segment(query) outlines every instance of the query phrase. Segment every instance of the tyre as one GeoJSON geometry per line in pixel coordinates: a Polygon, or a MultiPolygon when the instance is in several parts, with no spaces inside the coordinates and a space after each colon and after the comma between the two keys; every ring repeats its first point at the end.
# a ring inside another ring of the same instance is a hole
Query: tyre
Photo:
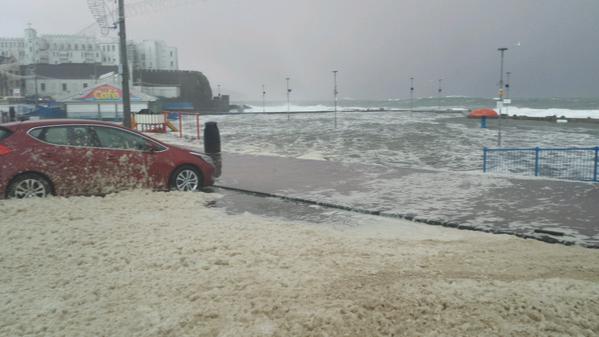
{"type": "Polygon", "coordinates": [[[25,198],[46,197],[52,194],[52,191],[50,183],[47,179],[37,174],[30,173],[19,176],[11,182],[8,188],[8,198],[21,199],[25,198]]]}
{"type": "Polygon", "coordinates": [[[191,166],[183,166],[175,170],[171,178],[170,187],[171,191],[199,191],[202,187],[203,183],[203,179],[202,175],[195,167],[191,166]]]}

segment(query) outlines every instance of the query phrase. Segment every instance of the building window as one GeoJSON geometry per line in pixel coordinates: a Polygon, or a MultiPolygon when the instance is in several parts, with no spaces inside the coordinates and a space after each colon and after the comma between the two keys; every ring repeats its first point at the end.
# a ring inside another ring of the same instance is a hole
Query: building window
{"type": "Polygon", "coordinates": [[[41,83],[40,86],[41,91],[45,91],[46,89],[46,85],[45,83],[41,83]]]}
{"type": "Polygon", "coordinates": [[[62,89],[63,91],[67,91],[67,84],[65,83],[62,84],[62,89]]]}
{"type": "Polygon", "coordinates": [[[171,51],[170,54],[171,57],[173,57],[173,51],[171,51]]]}
{"type": "Polygon", "coordinates": [[[83,88],[87,88],[88,87],[88,83],[83,83],[83,88]]]}

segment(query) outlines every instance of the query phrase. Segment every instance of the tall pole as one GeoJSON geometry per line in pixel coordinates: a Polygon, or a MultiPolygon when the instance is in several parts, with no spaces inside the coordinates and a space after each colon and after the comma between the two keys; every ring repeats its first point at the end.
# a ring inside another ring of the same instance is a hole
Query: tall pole
{"type": "Polygon", "coordinates": [[[38,85],[37,68],[37,64],[33,66],[34,74],[35,95],[35,107],[36,111],[38,110],[39,94],[38,89],[38,85]]]}
{"type": "Polygon", "coordinates": [[[221,85],[219,84],[217,85],[218,91],[218,96],[220,99],[221,95],[221,85]]]}
{"type": "Polygon", "coordinates": [[[338,92],[337,79],[337,75],[338,71],[336,70],[333,71],[334,83],[334,127],[337,128],[337,118],[338,100],[338,92]]]}
{"type": "MultiPolygon", "coordinates": [[[[510,80],[511,72],[506,72],[505,94],[505,96],[508,100],[511,96],[510,95],[510,80]]],[[[506,104],[505,109],[506,107],[506,115],[510,116],[509,115],[509,106],[511,103],[511,101],[510,100],[510,104],[506,104]]]]}
{"type": "Polygon", "coordinates": [[[414,77],[411,77],[410,80],[410,111],[413,111],[414,107],[414,77]]]}
{"type": "Polygon", "coordinates": [[[131,105],[130,100],[129,77],[129,71],[127,53],[126,31],[125,18],[125,13],[124,0],[118,0],[119,14],[119,29],[120,45],[120,60],[122,80],[123,121],[123,125],[128,128],[131,128],[131,105]]]}
{"type": "Polygon", "coordinates": [[[287,111],[288,121],[290,118],[290,95],[291,91],[290,86],[290,78],[288,77],[286,78],[287,88],[286,92],[287,98],[287,111]]]}
{"type": "Polygon", "coordinates": [[[265,86],[263,83],[262,88],[262,102],[263,112],[265,112],[265,99],[266,93],[265,86]]]}
{"type": "Polygon", "coordinates": [[[443,90],[442,85],[443,79],[439,79],[438,82],[438,109],[440,112],[441,108],[441,98],[443,90]]]}
{"type": "Polygon", "coordinates": [[[505,52],[509,49],[504,47],[502,48],[497,48],[500,53],[500,77],[499,88],[498,115],[499,113],[498,122],[498,137],[497,146],[500,147],[502,146],[502,110],[504,102],[503,103],[504,95],[504,60],[505,52]]]}

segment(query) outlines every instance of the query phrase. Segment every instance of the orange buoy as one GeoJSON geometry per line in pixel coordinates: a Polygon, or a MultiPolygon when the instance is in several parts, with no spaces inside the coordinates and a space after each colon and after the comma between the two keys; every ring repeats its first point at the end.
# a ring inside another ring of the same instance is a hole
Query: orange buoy
{"type": "Polygon", "coordinates": [[[477,109],[471,112],[468,116],[468,118],[484,118],[482,117],[491,118],[498,118],[498,114],[495,110],[487,108],[482,108],[484,109],[477,109]]]}

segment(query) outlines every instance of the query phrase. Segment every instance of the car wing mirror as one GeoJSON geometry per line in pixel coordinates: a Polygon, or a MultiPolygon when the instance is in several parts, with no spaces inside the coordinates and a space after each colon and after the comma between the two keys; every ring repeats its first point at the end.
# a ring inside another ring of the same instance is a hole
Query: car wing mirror
{"type": "Polygon", "coordinates": [[[147,151],[151,153],[155,153],[160,151],[160,147],[156,144],[152,143],[148,143],[147,146],[147,151]]]}

